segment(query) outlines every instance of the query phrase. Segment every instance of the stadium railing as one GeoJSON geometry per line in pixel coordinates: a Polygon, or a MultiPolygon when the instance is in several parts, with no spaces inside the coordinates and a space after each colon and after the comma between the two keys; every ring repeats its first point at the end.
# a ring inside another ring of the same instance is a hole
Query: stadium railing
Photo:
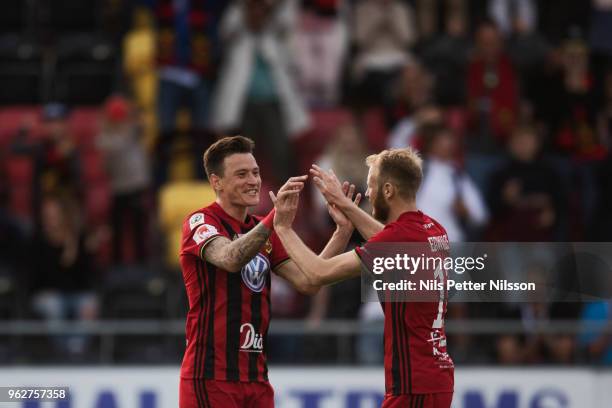
{"type": "MultiPolygon", "coordinates": [[[[116,338],[120,336],[185,336],[185,321],[179,318],[171,320],[116,320],[76,321],[47,321],[25,320],[0,321],[0,337],[7,338],[37,336],[56,336],[79,335],[95,336],[99,338],[99,363],[112,363],[115,350],[116,338]]],[[[528,330],[521,320],[474,319],[449,321],[446,325],[447,335],[465,334],[470,335],[537,334],[544,335],[565,334],[576,335],[591,332],[612,334],[612,322],[565,320],[548,321],[544,320],[533,321],[528,330]]],[[[269,335],[274,336],[332,336],[336,338],[339,354],[337,358],[338,362],[346,362],[350,358],[345,354],[350,348],[350,336],[369,334],[380,334],[383,330],[383,321],[365,322],[354,320],[324,320],[314,328],[303,320],[289,320],[277,319],[272,321],[269,335]]]]}

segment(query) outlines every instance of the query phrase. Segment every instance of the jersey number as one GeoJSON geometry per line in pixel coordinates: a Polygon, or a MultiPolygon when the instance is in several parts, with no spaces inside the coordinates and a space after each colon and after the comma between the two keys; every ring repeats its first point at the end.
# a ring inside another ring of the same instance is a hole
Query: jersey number
{"type": "Polygon", "coordinates": [[[435,329],[440,329],[443,327],[444,323],[443,313],[444,311],[445,291],[444,287],[445,279],[445,270],[441,267],[434,271],[434,278],[439,281],[440,285],[439,295],[438,312],[436,319],[433,321],[432,328],[435,329]]]}

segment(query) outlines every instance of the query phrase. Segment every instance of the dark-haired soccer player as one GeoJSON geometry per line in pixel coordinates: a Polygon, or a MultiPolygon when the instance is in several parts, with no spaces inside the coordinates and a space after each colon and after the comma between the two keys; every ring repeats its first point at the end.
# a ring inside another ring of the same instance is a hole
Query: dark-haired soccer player
{"type": "MultiPolygon", "coordinates": [[[[263,219],[248,214],[247,209],[259,204],[261,181],[259,168],[253,155],[254,143],[241,135],[220,139],[204,153],[204,167],[210,183],[216,193],[216,202],[189,215],[184,222],[180,262],[189,301],[189,309],[186,325],[187,346],[182,364],[179,397],[179,408],[236,408],[240,407],[267,408],[274,406],[274,393],[268,382],[266,359],[266,341],[270,316],[270,270],[286,279],[301,293],[312,294],[318,290],[318,286],[312,285],[289,258],[272,229],[273,211],[263,219]]],[[[352,224],[337,211],[329,210],[337,225],[337,229],[320,256],[326,257],[343,252],[353,230],[352,224]]],[[[278,193],[279,197],[298,194],[308,176],[290,178],[278,193]]],[[[352,197],[354,187],[346,193],[352,197]]]]}
{"type": "MultiPolygon", "coordinates": [[[[367,241],[365,245],[349,252],[327,259],[321,259],[310,251],[291,228],[299,198],[296,194],[276,198],[271,194],[276,210],[274,228],[290,257],[309,279],[310,284],[317,286],[331,284],[360,274],[360,259],[367,264],[374,251],[372,244],[384,242],[421,242],[427,244],[431,242],[448,242],[444,228],[434,220],[416,209],[415,196],[422,179],[421,160],[415,152],[409,149],[392,149],[367,158],[369,169],[366,194],[373,206],[373,218],[342,197],[341,185],[332,172],[327,172],[315,166],[311,171],[317,186],[331,205],[340,210],[349,218],[367,241]]],[[[444,319],[446,312],[446,295],[444,290],[437,302],[382,302],[385,317],[384,336],[384,357],[386,394],[382,407],[431,408],[449,408],[452,401],[454,382],[454,365],[446,350],[444,319]]]]}

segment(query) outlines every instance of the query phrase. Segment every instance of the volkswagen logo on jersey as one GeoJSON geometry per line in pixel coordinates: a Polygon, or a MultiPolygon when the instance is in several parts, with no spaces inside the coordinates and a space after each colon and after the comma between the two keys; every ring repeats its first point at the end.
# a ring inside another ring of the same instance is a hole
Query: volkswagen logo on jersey
{"type": "Polygon", "coordinates": [[[254,292],[261,292],[266,282],[266,276],[270,268],[269,260],[259,252],[249,263],[242,268],[241,273],[242,279],[247,286],[254,292]]]}

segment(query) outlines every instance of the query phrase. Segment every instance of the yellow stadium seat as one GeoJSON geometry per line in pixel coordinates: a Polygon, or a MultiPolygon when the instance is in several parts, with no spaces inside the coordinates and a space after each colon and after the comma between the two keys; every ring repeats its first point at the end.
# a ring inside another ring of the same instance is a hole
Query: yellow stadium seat
{"type": "Polygon", "coordinates": [[[169,266],[178,267],[178,256],[180,248],[183,222],[189,213],[209,205],[215,200],[215,193],[212,187],[208,183],[199,181],[175,181],[167,184],[161,188],[159,195],[159,215],[161,229],[167,239],[166,246],[166,261],[169,266]]]}

